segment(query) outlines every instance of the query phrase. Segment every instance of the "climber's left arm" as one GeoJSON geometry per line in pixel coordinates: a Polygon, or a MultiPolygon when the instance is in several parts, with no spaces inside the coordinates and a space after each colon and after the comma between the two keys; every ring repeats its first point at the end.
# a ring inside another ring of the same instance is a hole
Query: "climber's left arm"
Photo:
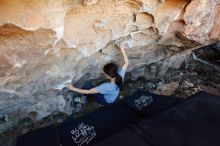
{"type": "Polygon", "coordinates": [[[66,83],[65,86],[70,90],[78,93],[85,94],[91,94],[100,93],[95,89],[97,88],[88,89],[90,90],[85,89],[82,89],[74,87],[71,83],[66,83]]]}

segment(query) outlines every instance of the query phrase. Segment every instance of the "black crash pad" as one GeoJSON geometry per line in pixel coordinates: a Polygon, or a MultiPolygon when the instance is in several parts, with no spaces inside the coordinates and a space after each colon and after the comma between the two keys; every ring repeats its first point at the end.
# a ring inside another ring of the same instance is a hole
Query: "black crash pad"
{"type": "Polygon", "coordinates": [[[71,120],[69,120],[63,123],[58,126],[59,130],[60,139],[63,146],[67,146],[90,145],[102,139],[107,137],[123,128],[126,124],[130,123],[140,118],[140,115],[135,111],[130,108],[126,105],[122,103],[118,103],[110,106],[109,107],[105,107],[100,110],[91,113],[85,116],[81,117],[71,120]]]}
{"type": "Polygon", "coordinates": [[[148,92],[145,92],[141,90],[134,94],[125,98],[125,100],[123,100],[123,102],[136,111],[144,115],[145,116],[149,116],[154,115],[163,111],[170,108],[180,101],[177,97],[167,96],[160,95],[148,92]]]}
{"type": "Polygon", "coordinates": [[[134,132],[131,130],[127,128],[126,128],[124,129],[123,129],[111,136],[110,136],[107,138],[93,145],[94,146],[151,146],[148,142],[144,140],[134,132]]]}
{"type": "Polygon", "coordinates": [[[154,146],[220,146],[220,97],[209,94],[204,92],[200,92],[187,100],[170,109],[155,116],[150,119],[146,118],[142,120],[131,126],[133,130],[141,137],[148,141],[154,146]]]}
{"type": "Polygon", "coordinates": [[[56,128],[53,126],[50,126],[43,128],[33,131],[27,133],[23,135],[18,137],[16,144],[16,146],[58,146],[57,141],[56,128]]]}

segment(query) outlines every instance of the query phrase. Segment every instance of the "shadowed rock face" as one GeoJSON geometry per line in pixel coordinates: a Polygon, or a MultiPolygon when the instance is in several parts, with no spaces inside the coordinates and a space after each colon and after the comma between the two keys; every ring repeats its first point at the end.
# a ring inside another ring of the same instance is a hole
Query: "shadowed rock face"
{"type": "MultiPolygon", "coordinates": [[[[210,0],[125,0],[121,1],[103,0],[15,0],[11,1],[5,0],[0,0],[0,73],[0,119],[7,117],[7,123],[3,120],[0,127],[0,132],[13,125],[13,121],[28,117],[38,120],[54,112],[63,112],[69,114],[71,113],[71,109],[68,104],[69,102],[65,97],[56,95],[57,90],[62,88],[64,83],[72,80],[76,82],[86,75],[86,80],[93,79],[100,77],[102,66],[108,61],[113,60],[121,64],[122,58],[115,44],[120,43],[125,47],[130,61],[129,71],[147,65],[163,60],[170,57],[169,66],[175,65],[174,68],[178,68],[181,63],[189,54],[173,56],[175,54],[219,39],[220,35],[220,29],[219,25],[220,17],[220,0],[210,0]],[[33,117],[31,113],[35,113],[33,117]]],[[[141,73],[141,71],[132,71],[133,78],[137,78],[141,73]]],[[[166,73],[166,65],[156,68],[163,70],[160,74],[166,73]]]]}

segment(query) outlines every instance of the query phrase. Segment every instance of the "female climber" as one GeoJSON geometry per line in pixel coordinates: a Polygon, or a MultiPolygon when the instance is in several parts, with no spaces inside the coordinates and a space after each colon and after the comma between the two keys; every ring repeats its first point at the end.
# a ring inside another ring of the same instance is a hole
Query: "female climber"
{"type": "Polygon", "coordinates": [[[128,58],[124,49],[124,48],[119,45],[117,46],[119,47],[124,59],[124,66],[123,64],[122,68],[118,69],[118,66],[114,63],[110,63],[106,64],[103,68],[103,72],[108,80],[108,82],[105,82],[101,84],[98,86],[94,87],[92,84],[88,83],[85,84],[82,89],[74,87],[71,83],[66,83],[65,85],[69,90],[82,94],[81,98],[81,102],[82,100],[85,102],[87,100],[88,96],[94,99],[95,101],[96,102],[101,105],[107,105],[112,103],[115,101],[119,94],[120,89],[122,89],[123,81],[126,71],[128,67],[129,61],[128,63],[128,58]]]}

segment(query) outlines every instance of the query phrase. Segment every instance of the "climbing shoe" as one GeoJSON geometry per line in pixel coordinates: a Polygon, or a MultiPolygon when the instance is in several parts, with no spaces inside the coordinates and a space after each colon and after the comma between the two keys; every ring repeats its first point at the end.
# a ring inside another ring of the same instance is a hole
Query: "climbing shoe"
{"type": "Polygon", "coordinates": [[[87,97],[82,95],[83,96],[78,96],[73,98],[73,101],[77,103],[82,103],[83,104],[87,103],[87,97]]]}

